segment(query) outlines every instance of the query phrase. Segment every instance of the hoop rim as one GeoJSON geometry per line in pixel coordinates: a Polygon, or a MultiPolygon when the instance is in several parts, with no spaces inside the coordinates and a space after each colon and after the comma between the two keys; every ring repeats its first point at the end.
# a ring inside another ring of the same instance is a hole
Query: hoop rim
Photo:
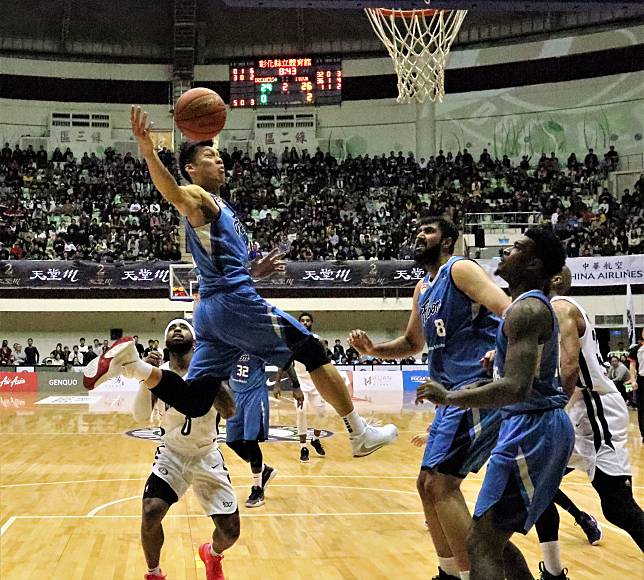
{"type": "MultiPolygon", "coordinates": [[[[383,16],[389,17],[393,15],[396,18],[411,19],[418,15],[423,16],[432,16],[441,10],[431,9],[416,9],[406,10],[382,8],[366,8],[368,11],[377,13],[383,16]]],[[[442,10],[442,11],[448,12],[448,10],[442,10]]]]}

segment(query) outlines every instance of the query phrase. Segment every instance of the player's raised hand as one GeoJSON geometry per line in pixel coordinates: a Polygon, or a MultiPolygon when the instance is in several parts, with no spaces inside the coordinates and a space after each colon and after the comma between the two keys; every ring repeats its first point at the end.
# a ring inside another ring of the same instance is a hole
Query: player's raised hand
{"type": "Polygon", "coordinates": [[[154,148],[154,144],[151,138],[151,131],[153,124],[150,120],[147,112],[142,111],[141,107],[139,106],[132,105],[130,117],[132,132],[138,144],[142,154],[146,157],[153,154],[154,148]]]}
{"type": "Polygon", "coordinates": [[[250,268],[250,273],[253,279],[257,279],[266,277],[276,272],[284,272],[286,269],[286,264],[283,259],[285,255],[279,248],[274,248],[265,256],[258,258],[251,263],[250,268]]]}
{"type": "Polygon", "coordinates": [[[347,339],[348,343],[352,346],[362,354],[371,355],[373,347],[373,343],[367,334],[363,331],[359,329],[356,329],[351,331],[347,339]]]}
{"type": "Polygon", "coordinates": [[[163,361],[162,354],[157,351],[150,351],[147,357],[144,358],[144,362],[148,363],[155,367],[159,367],[163,361]]]}
{"type": "Polygon", "coordinates": [[[448,390],[441,384],[431,379],[428,379],[417,388],[417,396],[415,402],[416,405],[421,404],[425,401],[430,401],[436,404],[445,404],[446,398],[448,394],[448,390]]]}

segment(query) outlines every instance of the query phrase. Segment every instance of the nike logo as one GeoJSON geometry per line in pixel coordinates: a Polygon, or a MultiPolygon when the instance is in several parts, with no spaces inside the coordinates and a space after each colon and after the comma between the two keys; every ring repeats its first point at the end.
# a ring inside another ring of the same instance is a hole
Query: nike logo
{"type": "MultiPolygon", "coordinates": [[[[271,380],[272,379],[267,379],[267,386],[273,386],[275,385],[277,381],[271,380]]],[[[281,379],[280,378],[280,383],[285,381],[288,379],[285,377],[281,379]]]]}

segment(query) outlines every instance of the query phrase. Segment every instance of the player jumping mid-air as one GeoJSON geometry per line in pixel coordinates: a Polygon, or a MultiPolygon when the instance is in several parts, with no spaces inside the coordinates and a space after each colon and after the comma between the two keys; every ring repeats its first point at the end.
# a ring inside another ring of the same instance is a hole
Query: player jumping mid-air
{"type": "Polygon", "coordinates": [[[132,339],[119,340],[100,358],[97,373],[85,375],[84,384],[90,389],[113,375],[124,375],[138,379],[158,397],[186,415],[196,417],[207,413],[218,390],[227,383],[234,363],[244,351],[282,369],[294,359],[304,365],[317,389],[342,418],[349,434],[354,457],[366,456],[395,440],[398,429],[392,424],[381,427],[370,425],[357,413],[342,377],[329,360],[322,344],[299,322],[262,298],[254,287],[249,268],[248,237],[243,225],[229,204],[220,197],[219,191],[225,180],[224,164],[212,142],[187,142],[182,147],[179,160],[180,170],[188,185],[180,186],[158,157],[150,133],[151,124],[147,114],[138,107],[131,107],[132,131],[144,156],[154,185],[185,219],[188,246],[200,274],[199,297],[194,313],[197,347],[185,380],[175,373],[160,370],[140,360],[132,339]]]}

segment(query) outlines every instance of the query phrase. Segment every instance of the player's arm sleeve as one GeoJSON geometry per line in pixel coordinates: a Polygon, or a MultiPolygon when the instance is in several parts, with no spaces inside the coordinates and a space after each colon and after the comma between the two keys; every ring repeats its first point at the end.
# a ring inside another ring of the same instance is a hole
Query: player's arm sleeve
{"type": "MultiPolygon", "coordinates": [[[[299,389],[300,385],[299,380],[295,371],[293,361],[284,369],[283,369],[285,373],[289,378],[292,384],[293,389],[299,389]]],[[[276,381],[277,383],[277,378],[276,381]]]]}
{"type": "Polygon", "coordinates": [[[135,420],[140,423],[143,423],[148,421],[151,415],[152,409],[152,394],[150,390],[144,386],[140,384],[135,397],[132,413],[135,420]]]}

